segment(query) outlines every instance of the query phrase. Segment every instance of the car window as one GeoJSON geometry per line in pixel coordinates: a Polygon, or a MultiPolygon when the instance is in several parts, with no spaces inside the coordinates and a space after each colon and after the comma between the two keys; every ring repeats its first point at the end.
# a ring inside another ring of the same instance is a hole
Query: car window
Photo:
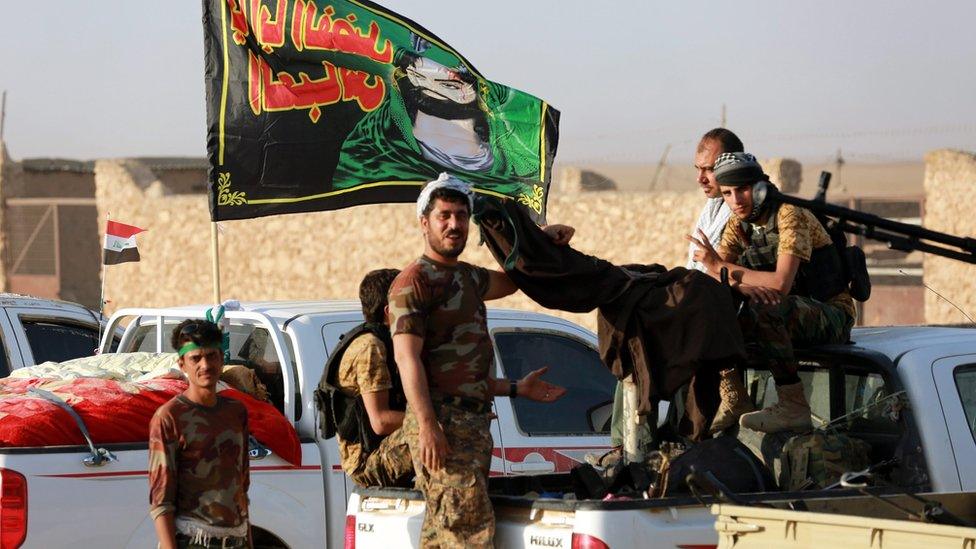
{"type": "MultiPolygon", "coordinates": [[[[242,365],[254,371],[259,380],[266,386],[270,402],[280,411],[284,409],[284,387],[283,376],[274,343],[267,329],[263,327],[246,324],[231,324],[230,329],[230,340],[229,344],[230,358],[226,365],[242,365]]],[[[133,335],[128,351],[156,352],[156,324],[145,324],[138,327],[133,335]]],[[[163,352],[177,352],[171,346],[170,335],[177,322],[165,322],[164,328],[163,352]]],[[[292,349],[291,353],[293,361],[295,356],[292,349]]]]}
{"type": "MultiPolygon", "coordinates": [[[[821,368],[819,364],[806,363],[798,370],[798,375],[803,383],[805,396],[810,404],[814,426],[821,426],[829,422],[831,418],[830,393],[830,374],[829,370],[821,368]]],[[[749,368],[746,372],[746,387],[759,409],[774,405],[778,400],[774,381],[769,371],[749,368]]]]}
{"type": "Polygon", "coordinates": [[[518,397],[512,401],[518,427],[524,433],[530,435],[604,434],[609,432],[608,421],[599,421],[597,425],[591,426],[588,413],[612,402],[616,379],[602,363],[596,350],[583,342],[564,335],[548,332],[521,331],[495,332],[496,349],[505,377],[512,379],[520,379],[530,372],[544,366],[550,366],[549,370],[543,377],[546,381],[567,388],[567,394],[554,403],[541,403],[518,397]]]}
{"type": "Polygon", "coordinates": [[[970,365],[957,368],[954,372],[955,383],[963,406],[967,424],[976,440],[976,365],[970,365]]]}
{"type": "Polygon", "coordinates": [[[81,357],[92,356],[98,344],[96,327],[92,327],[46,320],[33,319],[21,317],[21,323],[24,329],[35,363],[39,364],[48,361],[61,362],[81,357]]]}
{"type": "Polygon", "coordinates": [[[0,331],[0,377],[7,377],[11,372],[7,352],[7,347],[6,342],[1,329],[0,331]]]}

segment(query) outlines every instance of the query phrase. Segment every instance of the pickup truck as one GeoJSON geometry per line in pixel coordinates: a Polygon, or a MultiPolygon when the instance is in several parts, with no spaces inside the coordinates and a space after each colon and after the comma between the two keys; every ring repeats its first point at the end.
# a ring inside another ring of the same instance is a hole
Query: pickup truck
{"type": "MultiPolygon", "coordinates": [[[[870,443],[872,464],[898,457],[887,481],[897,486],[940,493],[976,491],[976,351],[976,330],[965,328],[919,326],[854,329],[851,344],[822,346],[796,351],[801,361],[800,379],[804,382],[815,424],[837,420],[847,434],[870,443]]],[[[715,500],[680,497],[649,499],[577,500],[568,474],[534,477],[490,479],[489,487],[497,520],[495,546],[508,548],[529,547],[601,548],[656,547],[714,547],[719,541],[707,504],[715,500]]],[[[398,489],[356,489],[348,502],[348,547],[368,548],[416,547],[425,506],[420,492],[398,489]]],[[[845,490],[815,490],[791,493],[776,492],[742,495],[743,501],[787,504],[802,499],[851,495],[845,490]]],[[[751,368],[745,372],[747,387],[757,406],[769,405],[776,394],[768,372],[751,368]]],[[[503,351],[500,355],[502,371],[508,371],[509,358],[503,351]]]]}
{"type": "Polygon", "coordinates": [[[104,325],[104,321],[98,313],[75,303],[6,293],[1,293],[0,299],[0,377],[5,377],[17,369],[49,361],[60,362],[75,358],[91,355],[97,346],[100,324],[104,325]]]}
{"type": "MultiPolygon", "coordinates": [[[[250,508],[256,546],[281,548],[342,547],[346,533],[345,507],[353,486],[341,469],[336,440],[321,438],[314,396],[326,359],[341,335],[361,321],[360,304],[353,301],[243,303],[241,311],[229,311],[231,362],[251,367],[268,388],[270,399],[294,426],[302,443],[302,462],[296,467],[258,447],[252,451],[250,508]]],[[[92,453],[88,446],[0,448],[0,546],[5,547],[154,547],[156,537],[148,513],[147,443],[101,444],[96,440],[96,452],[112,456],[96,467],[83,464],[92,453]]],[[[567,387],[569,394],[540,414],[536,403],[497,397],[492,431],[495,444],[491,475],[568,472],[588,452],[604,453],[609,447],[609,430],[591,425],[588,411],[611,400],[616,380],[600,363],[594,334],[568,321],[543,314],[489,308],[488,325],[501,358],[496,373],[517,377],[544,364],[553,365],[545,379],[567,387]]],[[[118,346],[121,351],[171,352],[168,336],[173,326],[187,318],[204,318],[206,305],[157,309],[127,309],[116,312],[109,321],[109,334],[124,326],[118,346]]],[[[104,337],[101,352],[110,352],[112,338],[104,337]]]]}

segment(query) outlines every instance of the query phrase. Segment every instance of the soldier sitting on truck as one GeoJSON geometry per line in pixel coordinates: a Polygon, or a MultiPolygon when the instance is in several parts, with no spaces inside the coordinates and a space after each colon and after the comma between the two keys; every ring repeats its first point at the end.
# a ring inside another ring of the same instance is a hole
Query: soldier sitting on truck
{"type": "Polygon", "coordinates": [[[334,375],[334,379],[319,389],[326,391],[335,418],[342,468],[357,485],[364,486],[412,486],[413,466],[408,446],[401,429],[406,402],[394,358],[388,318],[388,293],[390,285],[399,272],[396,268],[370,271],[361,281],[359,295],[365,322],[344,335],[339,346],[330,357],[324,376],[334,375]]]}
{"type": "Polygon", "coordinates": [[[223,366],[222,333],[215,323],[201,320],[185,320],[174,328],[171,343],[178,352],[178,364],[188,380],[188,389],[160,407],[150,421],[149,456],[150,512],[161,548],[233,548],[249,546],[250,529],[248,517],[249,457],[247,410],[239,401],[218,395],[217,386],[223,366]]]}
{"type": "Polygon", "coordinates": [[[723,233],[720,247],[717,252],[701,233],[689,238],[699,247],[694,260],[704,263],[713,277],[720,278],[722,269],[727,268],[733,285],[749,298],[759,288],[772,288],[784,296],[779,303],[768,303],[761,299],[750,299],[739,319],[745,338],[756,343],[760,357],[766,361],[776,384],[778,401],[769,408],[741,415],[739,425],[765,433],[811,429],[810,407],[798,374],[798,365],[793,352],[793,346],[847,342],[856,314],[839,253],[825,228],[809,210],[767,199],[777,191],[754,157],[747,153],[724,153],[716,159],[714,174],[723,196],[733,213],[723,233]]]}

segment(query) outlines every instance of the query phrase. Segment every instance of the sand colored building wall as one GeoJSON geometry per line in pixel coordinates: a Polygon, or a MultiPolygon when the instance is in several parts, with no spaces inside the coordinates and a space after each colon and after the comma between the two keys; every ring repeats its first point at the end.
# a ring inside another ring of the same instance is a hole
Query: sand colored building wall
{"type": "MultiPolygon", "coordinates": [[[[940,150],[927,153],[924,184],[926,199],[922,225],[927,228],[960,236],[976,237],[976,158],[975,154],[952,150],[940,150]]],[[[938,257],[926,254],[923,265],[923,277],[925,284],[942,294],[947,299],[972,316],[976,313],[976,265],[938,257]]],[[[928,323],[962,323],[968,321],[956,308],[930,291],[925,293],[925,316],[928,323]]]]}
{"type": "MultiPolygon", "coordinates": [[[[388,204],[356,207],[339,211],[289,215],[220,223],[222,297],[242,300],[355,298],[360,278],[372,268],[401,267],[421,253],[423,246],[412,204],[388,204]]],[[[135,161],[97,161],[96,166],[96,195],[100,219],[110,210],[114,219],[149,229],[137,237],[142,261],[108,267],[105,285],[109,311],[128,306],[157,306],[211,302],[210,226],[205,196],[167,195],[151,171],[135,161]]],[[[620,263],[685,264],[688,245],[683,239],[700,211],[702,198],[698,191],[683,193],[588,193],[584,199],[553,197],[549,204],[549,221],[571,224],[581,229],[573,240],[577,249],[620,263]]],[[[470,262],[491,267],[497,266],[484,247],[478,246],[478,233],[473,229],[464,258],[470,262]]],[[[520,293],[495,303],[504,307],[543,310],[520,293]]],[[[553,312],[595,329],[595,316],[553,312]]]]}

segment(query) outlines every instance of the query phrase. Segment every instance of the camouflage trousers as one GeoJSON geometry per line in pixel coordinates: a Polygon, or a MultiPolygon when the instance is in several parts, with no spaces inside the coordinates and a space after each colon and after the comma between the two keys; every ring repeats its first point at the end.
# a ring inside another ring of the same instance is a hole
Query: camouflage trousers
{"type": "Polygon", "coordinates": [[[488,496],[487,481],[493,445],[487,414],[469,412],[450,406],[435,406],[435,413],[447,439],[450,448],[443,467],[437,471],[429,471],[423,466],[419,450],[419,427],[416,417],[408,405],[402,428],[410,447],[416,473],[416,488],[425,494],[426,510],[421,532],[421,548],[492,548],[495,523],[492,507],[488,496]]]}
{"type": "Polygon", "coordinates": [[[746,342],[754,345],[759,358],[767,362],[774,379],[790,378],[796,375],[798,365],[794,356],[794,346],[806,346],[830,343],[845,343],[849,338],[853,320],[841,308],[806,297],[792,295],[785,297],[778,306],[749,303],[738,319],[746,342]]]}
{"type": "Polygon", "coordinates": [[[406,436],[402,428],[395,431],[381,441],[379,447],[365,458],[358,469],[351,473],[350,477],[357,485],[367,487],[373,486],[388,487],[407,487],[414,473],[414,468],[406,436]]]}

